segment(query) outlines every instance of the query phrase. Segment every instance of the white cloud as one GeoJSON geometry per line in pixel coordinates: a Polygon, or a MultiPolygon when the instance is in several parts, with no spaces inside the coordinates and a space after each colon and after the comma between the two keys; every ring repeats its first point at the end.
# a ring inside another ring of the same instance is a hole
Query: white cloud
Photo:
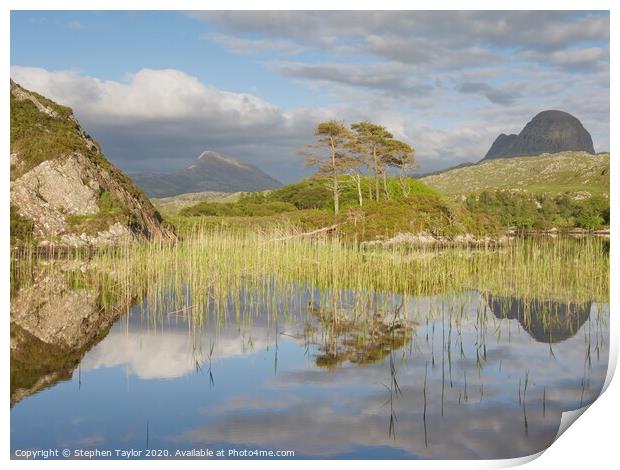
{"type": "Polygon", "coordinates": [[[420,78],[411,64],[384,62],[365,64],[328,63],[316,64],[288,61],[273,61],[269,65],[280,73],[327,91],[329,106],[285,109],[252,94],[230,92],[213,87],[182,71],[143,69],[127,76],[125,81],[101,80],[72,71],[49,71],[41,68],[12,67],[11,76],[19,83],[73,108],[84,127],[102,144],[106,157],[126,171],[166,171],[183,167],[203,150],[213,149],[255,165],[285,183],[310,173],[295,152],[313,140],[313,127],[322,120],[334,118],[351,122],[367,119],[385,125],[398,136],[414,146],[424,173],[463,162],[480,160],[499,133],[517,132],[536,114],[544,109],[561,109],[575,115],[591,133],[597,150],[609,149],[609,76],[607,71],[590,74],[588,82],[575,74],[563,73],[535,62],[516,69],[509,81],[495,83],[493,67],[434,74],[434,81],[420,78]]]}
{"type": "MultiPolygon", "coordinates": [[[[519,49],[554,50],[589,41],[607,41],[609,37],[609,15],[603,11],[584,14],[562,11],[377,11],[370,12],[360,11],[209,11],[192,13],[194,17],[223,26],[233,33],[244,34],[264,34],[271,37],[286,38],[304,45],[321,47],[332,46],[344,40],[354,41],[373,36],[399,38],[414,43],[418,42],[421,48],[438,44],[458,50],[474,46],[506,47],[519,49]]],[[[372,48],[373,40],[367,43],[372,48]]]]}
{"type": "Polygon", "coordinates": [[[589,47],[578,49],[567,49],[550,52],[530,51],[526,51],[521,54],[522,58],[529,60],[537,61],[544,64],[554,65],[572,71],[596,72],[602,68],[609,68],[609,49],[601,47],[589,47]]]}
{"type": "Polygon", "coordinates": [[[49,72],[45,69],[15,66],[10,69],[12,77],[27,88],[32,88],[55,100],[75,108],[82,114],[110,120],[160,120],[201,118],[206,120],[213,119],[221,120],[236,127],[249,127],[265,123],[282,124],[284,119],[281,111],[275,106],[253,95],[223,91],[211,86],[205,85],[196,78],[178,70],[168,69],[159,70],[143,69],[133,74],[128,75],[126,82],[104,81],[91,77],[81,75],[74,71],[49,72]]]}
{"type": "Polygon", "coordinates": [[[299,62],[271,62],[271,68],[285,76],[307,80],[315,80],[326,83],[334,83],[366,88],[383,92],[401,94],[428,93],[432,90],[433,86],[410,77],[412,71],[411,67],[397,62],[366,64],[350,64],[332,63],[310,64],[299,62]]]}
{"type": "Polygon", "coordinates": [[[287,172],[295,171],[294,179],[298,178],[300,163],[295,152],[311,139],[313,127],[317,121],[330,115],[325,110],[300,108],[285,110],[251,94],[227,92],[204,84],[197,78],[177,70],[163,70],[143,69],[128,76],[126,81],[105,81],[82,75],[75,71],[49,71],[39,68],[13,66],[10,74],[15,81],[60,103],[72,107],[85,128],[102,144],[107,156],[128,171],[180,168],[203,150],[210,148],[230,154],[269,170],[280,170],[278,177],[286,179],[287,172]]]}
{"type": "MultiPolygon", "coordinates": [[[[118,323],[105,339],[86,354],[82,362],[82,370],[87,371],[100,368],[125,367],[134,375],[142,379],[176,378],[185,376],[196,371],[196,364],[203,368],[208,360],[208,353],[213,344],[211,360],[213,364],[225,359],[249,354],[247,340],[239,331],[237,325],[229,326],[218,331],[211,337],[204,335],[195,338],[187,334],[187,331],[170,329],[164,333],[139,329],[135,331],[127,331],[118,323]]],[[[255,326],[248,334],[252,341],[252,349],[258,351],[263,350],[273,343],[274,329],[266,326],[255,326]]]]}
{"type": "Polygon", "coordinates": [[[459,86],[459,90],[463,93],[471,93],[480,94],[486,97],[491,102],[496,104],[507,105],[512,104],[517,94],[513,91],[503,90],[493,87],[487,83],[479,82],[464,82],[459,86]]]}

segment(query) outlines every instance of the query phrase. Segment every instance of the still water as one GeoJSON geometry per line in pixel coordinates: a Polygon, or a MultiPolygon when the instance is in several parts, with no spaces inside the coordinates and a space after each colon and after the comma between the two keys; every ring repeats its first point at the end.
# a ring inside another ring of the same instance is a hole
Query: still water
{"type": "Polygon", "coordinates": [[[410,298],[373,296],[361,302],[352,295],[328,296],[300,288],[287,300],[270,303],[246,294],[245,303],[225,316],[212,315],[201,322],[192,317],[191,307],[171,312],[146,300],[118,319],[103,338],[99,338],[63,373],[49,372],[28,390],[12,390],[11,429],[11,452],[26,449],[79,449],[86,451],[127,450],[155,450],[164,456],[179,457],[178,449],[203,457],[205,451],[223,451],[226,457],[243,457],[242,451],[294,451],[294,458],[434,458],[449,459],[521,457],[547,448],[557,433],[562,411],[590,404],[600,393],[608,367],[608,304],[566,304],[549,301],[525,301],[472,290],[455,295],[410,298]]]}

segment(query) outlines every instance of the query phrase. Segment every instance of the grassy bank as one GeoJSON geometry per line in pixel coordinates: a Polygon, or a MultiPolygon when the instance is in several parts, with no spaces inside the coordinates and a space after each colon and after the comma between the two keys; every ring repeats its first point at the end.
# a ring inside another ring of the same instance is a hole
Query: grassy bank
{"type": "MultiPolygon", "coordinates": [[[[507,247],[468,249],[427,249],[398,246],[372,248],[350,243],[338,237],[295,237],[282,239],[284,233],[280,231],[231,230],[219,228],[203,228],[187,233],[183,241],[176,244],[145,242],[116,247],[103,248],[88,256],[76,251],[68,260],[75,266],[87,266],[85,278],[102,286],[102,297],[118,300],[119,296],[135,296],[135,286],[145,286],[150,295],[157,296],[173,292],[177,308],[192,306],[193,313],[199,317],[207,310],[226,308],[239,302],[240,296],[249,291],[260,293],[260,297],[275,302],[291,289],[301,286],[310,290],[349,290],[360,293],[396,293],[408,296],[444,295],[471,289],[506,296],[549,299],[567,302],[597,300],[605,303],[609,296],[609,256],[605,242],[593,239],[517,239],[507,247]]],[[[29,273],[40,261],[35,253],[27,252],[12,261],[12,282],[28,282],[29,273]]],[[[47,263],[48,269],[56,269],[54,263],[47,263]]]]}

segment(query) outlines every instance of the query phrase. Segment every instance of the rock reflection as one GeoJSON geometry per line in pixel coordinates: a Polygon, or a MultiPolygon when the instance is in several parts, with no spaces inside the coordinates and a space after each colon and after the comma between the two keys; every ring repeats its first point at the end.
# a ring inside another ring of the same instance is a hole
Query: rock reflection
{"type": "Polygon", "coordinates": [[[552,301],[528,301],[472,291],[428,297],[410,297],[290,288],[285,297],[275,288],[278,304],[249,291],[237,310],[232,302],[225,316],[208,315],[198,322],[189,309],[148,296],[110,329],[110,324],[129,304],[118,301],[111,310],[102,309],[101,292],[86,283],[69,283],[65,277],[42,276],[16,290],[11,309],[12,352],[11,403],[71,376],[79,363],[83,388],[59,385],[55,393],[42,393],[39,400],[24,400],[12,409],[13,446],[64,447],[64,443],[44,423],[30,418],[43,409],[73,443],[97,434],[97,448],[144,446],[144,423],[148,422],[149,442],[174,448],[255,446],[260,449],[293,449],[300,458],[503,458],[524,456],[543,449],[553,441],[562,411],[592,402],[599,394],[607,367],[607,304],[582,305],[579,309],[552,301]],[[556,341],[552,356],[544,339],[556,341]]]}
{"type": "Polygon", "coordinates": [[[43,269],[34,272],[30,283],[14,286],[11,300],[10,319],[10,364],[11,372],[10,401],[12,406],[24,398],[61,381],[70,379],[75,369],[86,352],[106,336],[115,320],[129,309],[135,299],[118,299],[112,303],[103,302],[101,291],[94,285],[89,285],[82,274],[74,272],[70,269],[43,269]]]}

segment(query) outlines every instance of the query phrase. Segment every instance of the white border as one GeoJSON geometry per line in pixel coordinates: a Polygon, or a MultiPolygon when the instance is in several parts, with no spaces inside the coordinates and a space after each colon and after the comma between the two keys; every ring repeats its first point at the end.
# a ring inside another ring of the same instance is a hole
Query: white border
{"type": "MultiPolygon", "coordinates": [[[[505,1],[501,2],[484,0],[455,1],[419,0],[415,2],[400,0],[385,0],[381,2],[363,2],[351,0],[312,0],[282,1],[264,0],[260,2],[237,0],[203,2],[196,0],[183,0],[167,1],[89,0],[87,6],[84,1],[74,0],[44,1],[38,0],[4,0],[1,26],[3,46],[1,50],[6,90],[0,97],[3,104],[1,118],[3,158],[0,166],[3,184],[0,195],[3,220],[8,221],[9,195],[9,107],[8,78],[10,74],[10,10],[31,9],[70,10],[110,10],[114,9],[157,10],[196,10],[207,9],[240,10],[247,9],[318,10],[381,9],[387,10],[410,9],[451,10],[465,9],[481,10],[611,10],[611,130],[610,141],[612,182],[611,187],[612,228],[611,269],[612,286],[617,277],[617,245],[615,236],[619,226],[614,208],[618,197],[613,181],[619,166],[615,153],[617,123],[613,103],[619,100],[614,85],[617,81],[618,22],[613,7],[619,2],[592,0],[588,1],[566,0],[562,1],[538,0],[505,1]]],[[[612,307],[610,325],[611,336],[610,361],[605,393],[580,417],[577,425],[571,427],[546,452],[521,459],[494,461],[390,461],[389,466],[403,468],[413,465],[429,468],[498,468],[514,466],[529,462],[529,468],[571,468],[575,467],[608,468],[618,462],[617,418],[620,389],[618,380],[610,381],[617,363],[619,331],[612,307]]],[[[254,468],[290,467],[309,468],[317,465],[352,466],[378,465],[372,461],[334,461],[317,463],[312,461],[190,461],[184,462],[174,461],[173,465],[232,467],[250,465],[254,468]]],[[[1,348],[5,356],[2,380],[6,398],[9,394],[9,334],[8,330],[9,296],[8,254],[9,240],[8,224],[5,223],[1,237],[4,248],[0,252],[5,268],[1,271],[2,311],[5,316],[1,348]]],[[[41,462],[9,461],[10,451],[9,441],[10,435],[8,398],[0,409],[3,424],[0,430],[0,458],[15,467],[30,466],[43,466],[47,468],[84,466],[84,461],[57,461],[41,462]]],[[[116,461],[113,465],[132,465],[163,468],[172,465],[167,461],[125,462],[116,461]]],[[[107,469],[110,462],[92,461],[88,465],[107,469]]],[[[611,305],[615,306],[616,294],[611,289],[611,305]]]]}

